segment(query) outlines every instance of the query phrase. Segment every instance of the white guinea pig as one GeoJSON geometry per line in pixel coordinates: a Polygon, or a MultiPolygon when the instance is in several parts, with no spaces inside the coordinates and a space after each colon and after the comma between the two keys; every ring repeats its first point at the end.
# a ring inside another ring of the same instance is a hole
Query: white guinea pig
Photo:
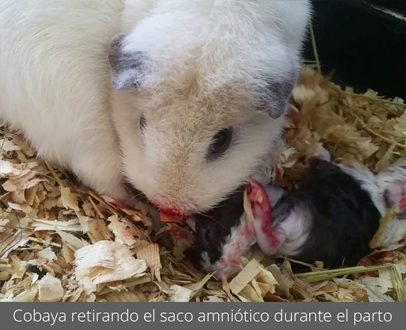
{"type": "Polygon", "coordinates": [[[85,183],[99,192],[123,200],[131,197],[122,184],[127,181],[167,213],[190,214],[207,210],[225,198],[248,178],[253,177],[269,162],[272,143],[279,135],[288,98],[298,75],[300,49],[310,14],[309,1],[235,0],[155,0],[148,1],[50,0],[1,0],[0,5],[1,68],[0,101],[0,118],[12,128],[20,130],[38,151],[39,156],[70,169],[85,183]]]}

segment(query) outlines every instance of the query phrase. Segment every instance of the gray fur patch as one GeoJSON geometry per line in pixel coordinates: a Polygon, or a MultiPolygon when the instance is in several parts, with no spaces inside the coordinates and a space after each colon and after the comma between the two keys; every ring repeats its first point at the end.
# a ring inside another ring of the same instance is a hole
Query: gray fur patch
{"type": "Polygon", "coordinates": [[[288,100],[293,89],[297,81],[299,69],[295,68],[289,73],[284,81],[275,81],[271,78],[267,80],[266,88],[261,97],[260,102],[260,109],[264,111],[270,115],[273,119],[277,119],[281,117],[285,112],[288,106],[288,100]]]}
{"type": "Polygon", "coordinates": [[[123,51],[123,41],[126,36],[122,34],[115,37],[110,44],[110,48],[109,59],[112,70],[113,87],[118,90],[129,89],[141,89],[143,79],[148,71],[147,63],[145,54],[143,52],[125,53],[123,51]]]}

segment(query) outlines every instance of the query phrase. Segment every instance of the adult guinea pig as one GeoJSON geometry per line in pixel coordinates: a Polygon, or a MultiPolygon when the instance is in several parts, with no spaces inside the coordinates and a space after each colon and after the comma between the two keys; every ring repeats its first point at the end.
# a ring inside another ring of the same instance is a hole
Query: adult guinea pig
{"type": "MultiPolygon", "coordinates": [[[[406,163],[399,164],[380,173],[376,176],[363,166],[347,167],[317,159],[312,162],[306,181],[297,191],[287,192],[275,186],[264,187],[259,183],[252,181],[247,184],[246,213],[232,214],[227,218],[227,213],[214,210],[196,220],[196,230],[197,234],[195,246],[186,254],[197,265],[209,271],[216,271],[219,276],[231,276],[238,268],[242,256],[248,256],[252,245],[256,242],[266,255],[281,254],[312,264],[316,261],[323,261],[325,266],[335,268],[345,265],[352,266],[356,264],[371,252],[370,243],[378,229],[381,217],[385,214],[388,208],[398,205],[401,210],[405,210],[406,163]],[[215,217],[214,213],[223,215],[230,228],[225,235],[212,236],[207,233],[219,233],[218,229],[223,220],[215,217]]],[[[382,247],[388,246],[404,238],[406,234],[406,221],[401,212],[390,220],[381,244],[382,247]]],[[[242,205],[243,201],[241,193],[237,199],[233,199],[232,203],[242,205]]],[[[222,207],[226,209],[230,206],[225,203],[222,207]]]]}
{"type": "Polygon", "coordinates": [[[101,1],[97,0],[5,0],[0,3],[1,72],[0,97],[0,118],[12,128],[20,130],[38,151],[38,155],[72,170],[82,181],[99,192],[124,201],[131,196],[124,186],[125,181],[141,191],[166,214],[189,214],[206,211],[225,198],[249,178],[256,177],[263,183],[267,178],[257,176],[261,168],[269,164],[272,143],[279,135],[288,98],[298,75],[301,44],[309,17],[309,4],[307,0],[296,1],[166,0],[101,1]]]}

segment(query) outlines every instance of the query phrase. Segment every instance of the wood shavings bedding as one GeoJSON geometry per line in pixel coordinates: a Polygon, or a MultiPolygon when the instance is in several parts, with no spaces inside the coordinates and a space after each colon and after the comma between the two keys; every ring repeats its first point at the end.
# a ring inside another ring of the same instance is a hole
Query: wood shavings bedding
{"type": "Polygon", "coordinates": [[[116,242],[106,241],[100,241],[94,244],[85,246],[77,250],[75,254],[76,278],[80,281],[89,279],[94,285],[103,284],[130,279],[136,277],[144,277],[147,266],[144,260],[136,259],[133,257],[131,251],[124,245],[116,242]]]}
{"type": "MultiPolygon", "coordinates": [[[[74,185],[60,169],[35,158],[35,153],[21,137],[0,128],[0,301],[60,301],[73,302],[96,301],[227,301],[406,301],[406,246],[402,244],[372,254],[358,267],[336,270],[324,270],[322,264],[309,265],[309,273],[293,274],[290,264],[295,260],[269,258],[257,253],[255,260],[241,260],[241,271],[229,282],[195,270],[183,257],[183,250],[192,243],[193,236],[188,227],[167,222],[156,235],[152,234],[152,223],[145,205],[139,202],[131,207],[125,207],[104,196],[98,196],[83,187],[74,185]],[[172,244],[162,244],[164,238],[169,238],[172,244]]],[[[284,136],[290,148],[274,157],[275,169],[274,177],[287,187],[297,184],[306,170],[308,158],[319,153],[322,146],[327,148],[335,161],[344,163],[361,162],[373,170],[380,170],[406,155],[406,117],[404,101],[400,99],[388,100],[379,97],[376,92],[368,91],[363,95],[355,95],[350,87],[343,90],[310,68],[305,68],[292,95],[291,106],[284,136]]]]}

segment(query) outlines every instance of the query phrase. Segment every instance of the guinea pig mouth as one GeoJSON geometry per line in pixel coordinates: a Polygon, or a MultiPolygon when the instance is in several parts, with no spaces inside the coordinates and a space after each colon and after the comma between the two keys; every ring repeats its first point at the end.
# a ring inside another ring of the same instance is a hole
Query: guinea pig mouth
{"type": "Polygon", "coordinates": [[[165,208],[158,206],[160,205],[155,204],[154,206],[159,210],[161,221],[166,222],[177,222],[182,223],[186,220],[187,216],[182,212],[179,210],[175,208],[165,208]]]}
{"type": "Polygon", "coordinates": [[[155,207],[163,214],[171,216],[184,216],[183,212],[175,208],[165,208],[158,206],[160,205],[155,204],[155,207]]]}

